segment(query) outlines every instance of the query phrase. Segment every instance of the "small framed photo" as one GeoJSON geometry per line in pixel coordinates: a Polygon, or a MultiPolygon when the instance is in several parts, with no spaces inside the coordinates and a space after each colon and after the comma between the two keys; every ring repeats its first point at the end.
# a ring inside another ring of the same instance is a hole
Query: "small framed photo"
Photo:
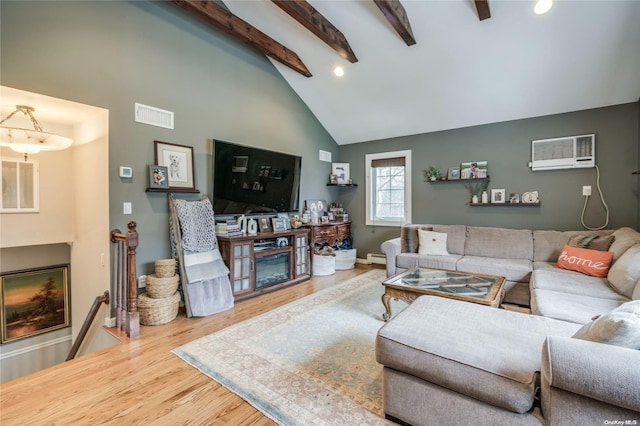
{"type": "Polygon", "coordinates": [[[265,217],[260,217],[258,221],[259,227],[260,232],[271,232],[272,230],[270,219],[269,217],[263,216],[265,217]]]}
{"type": "Polygon", "coordinates": [[[336,176],[336,180],[337,184],[348,184],[350,180],[350,163],[332,163],[332,174],[336,176]]]}
{"type": "Polygon", "coordinates": [[[492,189],[491,192],[491,203],[505,203],[505,196],[506,190],[504,189],[492,189]]]}
{"type": "Polygon", "coordinates": [[[278,217],[276,218],[272,218],[272,224],[273,232],[282,232],[286,231],[286,222],[284,218],[278,217]]]}
{"type": "Polygon", "coordinates": [[[71,326],[70,305],[70,292],[68,270],[70,265],[57,265],[48,267],[2,274],[0,314],[1,318],[1,344],[29,337],[71,326]]]}
{"type": "Polygon", "coordinates": [[[193,147],[181,145],[158,141],[154,141],[155,147],[155,164],[166,167],[168,172],[168,184],[170,189],[190,189],[195,190],[194,175],[194,170],[193,166],[194,162],[193,147]]]}
{"type": "Polygon", "coordinates": [[[460,167],[451,167],[448,169],[447,178],[449,180],[456,180],[460,179],[460,167]]]}
{"type": "Polygon", "coordinates": [[[153,165],[149,165],[149,188],[169,189],[168,176],[168,171],[167,167],[163,166],[153,165]]]}
{"type": "Polygon", "coordinates": [[[512,204],[519,204],[520,202],[520,194],[518,193],[510,193],[509,199],[509,203],[512,204]]]}
{"type": "Polygon", "coordinates": [[[291,228],[291,224],[289,216],[289,213],[283,212],[279,213],[278,212],[278,217],[283,219],[285,223],[285,226],[286,230],[290,230],[291,228]]]}
{"type": "Polygon", "coordinates": [[[487,178],[488,176],[487,171],[488,165],[487,161],[477,161],[473,162],[465,162],[461,164],[460,169],[460,179],[470,179],[487,178]]]}

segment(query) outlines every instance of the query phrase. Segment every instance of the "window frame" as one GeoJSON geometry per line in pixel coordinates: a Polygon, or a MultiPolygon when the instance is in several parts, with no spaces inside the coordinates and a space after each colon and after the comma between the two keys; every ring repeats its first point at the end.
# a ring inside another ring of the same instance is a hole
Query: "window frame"
{"type": "Polygon", "coordinates": [[[412,183],[411,150],[402,150],[400,151],[384,152],[365,155],[366,187],[366,225],[377,226],[384,226],[399,227],[412,221],[412,206],[411,201],[412,189],[412,183]],[[371,167],[372,161],[383,159],[396,158],[398,157],[404,157],[405,161],[404,204],[404,216],[399,220],[387,220],[374,217],[375,211],[373,204],[375,198],[374,194],[376,190],[375,175],[371,167]]]}
{"type": "Polygon", "coordinates": [[[25,160],[17,158],[3,158],[0,159],[0,180],[2,180],[3,188],[0,194],[0,213],[39,213],[39,165],[38,160],[25,160]],[[26,193],[32,196],[32,207],[22,207],[20,194],[25,193],[24,185],[29,184],[21,182],[21,174],[20,169],[24,164],[29,164],[32,168],[32,174],[31,178],[32,188],[27,188],[26,193]],[[6,207],[4,204],[4,192],[10,189],[16,193],[16,207],[6,207]],[[4,177],[5,175],[4,163],[15,163],[15,179],[5,181],[4,177]],[[4,185],[11,186],[11,188],[5,188],[4,185]]]}

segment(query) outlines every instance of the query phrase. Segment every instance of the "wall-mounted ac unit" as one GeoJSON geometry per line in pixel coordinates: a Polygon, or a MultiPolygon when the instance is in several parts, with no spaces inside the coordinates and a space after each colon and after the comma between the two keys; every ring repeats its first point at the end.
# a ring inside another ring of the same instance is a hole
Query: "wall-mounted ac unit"
{"type": "Polygon", "coordinates": [[[595,134],[588,134],[586,135],[570,136],[566,137],[532,141],[532,160],[530,164],[532,171],[583,168],[595,167],[595,134]]]}

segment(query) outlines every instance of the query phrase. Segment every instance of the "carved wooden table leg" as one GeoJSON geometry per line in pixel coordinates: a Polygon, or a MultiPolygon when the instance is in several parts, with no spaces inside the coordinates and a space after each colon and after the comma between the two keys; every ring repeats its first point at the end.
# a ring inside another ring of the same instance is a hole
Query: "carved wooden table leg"
{"type": "Polygon", "coordinates": [[[391,317],[391,306],[389,302],[392,297],[388,294],[385,292],[382,296],[382,302],[385,308],[386,312],[382,314],[382,317],[385,322],[391,317]]]}

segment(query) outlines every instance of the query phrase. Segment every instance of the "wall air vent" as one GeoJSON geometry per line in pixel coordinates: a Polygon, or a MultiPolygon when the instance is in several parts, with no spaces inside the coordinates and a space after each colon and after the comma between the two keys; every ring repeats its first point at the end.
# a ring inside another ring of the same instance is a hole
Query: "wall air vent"
{"type": "Polygon", "coordinates": [[[532,141],[532,160],[530,164],[532,171],[551,170],[581,168],[589,168],[595,166],[595,134],[582,135],[532,141]]]}
{"type": "Polygon", "coordinates": [[[170,129],[174,129],[174,113],[172,112],[149,106],[138,103],[135,103],[135,122],[156,126],[170,129]]]}

